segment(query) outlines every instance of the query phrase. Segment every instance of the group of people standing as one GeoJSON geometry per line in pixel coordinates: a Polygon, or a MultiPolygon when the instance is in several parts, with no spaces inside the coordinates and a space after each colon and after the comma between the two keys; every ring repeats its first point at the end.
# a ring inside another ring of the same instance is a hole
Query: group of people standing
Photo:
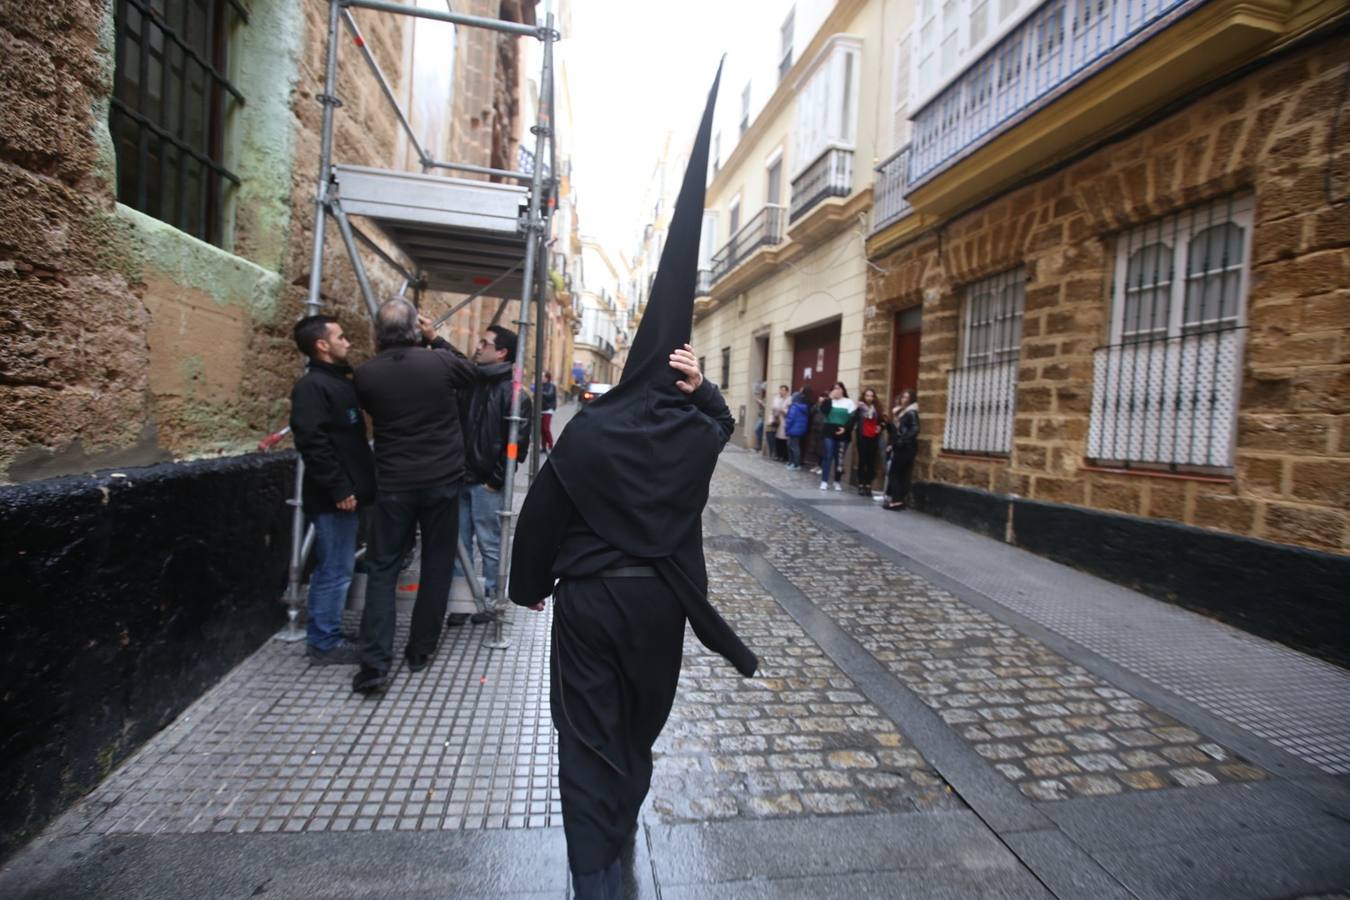
{"type": "Polygon", "coordinates": [[[858,494],[871,497],[879,457],[885,455],[885,509],[905,509],[912,484],[912,468],[917,451],[920,425],[916,393],[911,389],[904,389],[887,410],[874,390],[866,387],[857,401],[850,398],[845,383],[837,382],[826,392],[818,397],[811,382],[805,382],[795,393],[786,385],[780,385],[776,396],[766,402],[763,387],[756,393],[761,417],[756,433],[756,452],[765,452],[791,470],[800,470],[808,460],[818,461],[811,471],[820,473],[820,491],[842,491],[849,446],[856,445],[856,465],[854,481],[858,494]]]}

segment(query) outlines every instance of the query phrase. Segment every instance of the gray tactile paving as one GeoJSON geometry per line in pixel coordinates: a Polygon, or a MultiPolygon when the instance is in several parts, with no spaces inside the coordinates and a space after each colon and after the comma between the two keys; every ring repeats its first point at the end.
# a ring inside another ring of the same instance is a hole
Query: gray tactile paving
{"type": "MultiPolygon", "coordinates": [[[[929,516],[918,514],[884,515],[861,500],[827,507],[828,514],[1089,650],[1331,774],[1350,774],[1350,672],[1309,656],[929,516]]],[[[750,454],[724,453],[723,468],[729,464],[777,487],[808,487],[811,479],[750,454]]]]}

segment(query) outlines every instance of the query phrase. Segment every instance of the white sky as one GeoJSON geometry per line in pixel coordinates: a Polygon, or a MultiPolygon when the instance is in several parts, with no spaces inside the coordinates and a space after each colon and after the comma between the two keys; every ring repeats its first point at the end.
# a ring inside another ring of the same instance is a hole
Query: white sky
{"type": "MultiPolygon", "coordinates": [[[[756,0],[572,0],[572,33],[563,35],[574,119],[571,139],[580,228],[612,251],[631,253],[637,233],[644,221],[643,197],[667,128],[691,139],[722,53],[731,49],[738,35],[777,27],[756,14],[756,0]]],[[[738,102],[735,89],[723,83],[718,106],[738,102]]]]}

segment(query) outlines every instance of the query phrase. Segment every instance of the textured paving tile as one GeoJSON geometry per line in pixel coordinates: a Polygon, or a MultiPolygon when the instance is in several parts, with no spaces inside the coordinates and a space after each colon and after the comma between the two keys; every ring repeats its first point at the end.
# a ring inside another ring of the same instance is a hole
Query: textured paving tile
{"type": "Polygon", "coordinates": [[[707,553],[714,603],[762,661],[757,677],[745,679],[687,632],[681,686],[669,723],[655,750],[658,755],[653,779],[652,808],[664,822],[957,808],[960,804],[918,752],[908,746],[893,722],[884,717],[729,553],[707,553]]]}
{"type": "MultiPolygon", "coordinates": [[[[738,533],[764,542],[768,560],[933,709],[979,754],[1030,798],[1045,800],[1264,779],[1264,773],[1223,747],[961,600],[882,558],[841,532],[833,532],[784,502],[724,503],[718,505],[718,514],[738,533]]],[[[721,467],[717,478],[745,478],[721,467]]]]}

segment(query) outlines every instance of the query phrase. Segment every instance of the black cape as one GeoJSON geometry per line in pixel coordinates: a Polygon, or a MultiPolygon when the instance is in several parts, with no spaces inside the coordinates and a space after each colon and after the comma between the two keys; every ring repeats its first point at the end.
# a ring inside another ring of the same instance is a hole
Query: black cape
{"type": "Polygon", "coordinates": [[[757,659],[709,603],[702,545],[701,519],[716,461],[728,435],[674,384],[680,376],[669,364],[669,353],[689,342],[713,113],[720,74],[719,68],[690,157],[650,297],[618,385],[576,414],[558,439],[547,466],[528,493],[515,538],[510,595],[521,606],[537,602],[539,571],[523,572],[523,565],[536,565],[554,549],[563,523],[556,521],[559,488],[597,536],[629,557],[650,561],[681,601],[696,635],[705,646],[727,658],[744,676],[754,674],[757,659]]]}

